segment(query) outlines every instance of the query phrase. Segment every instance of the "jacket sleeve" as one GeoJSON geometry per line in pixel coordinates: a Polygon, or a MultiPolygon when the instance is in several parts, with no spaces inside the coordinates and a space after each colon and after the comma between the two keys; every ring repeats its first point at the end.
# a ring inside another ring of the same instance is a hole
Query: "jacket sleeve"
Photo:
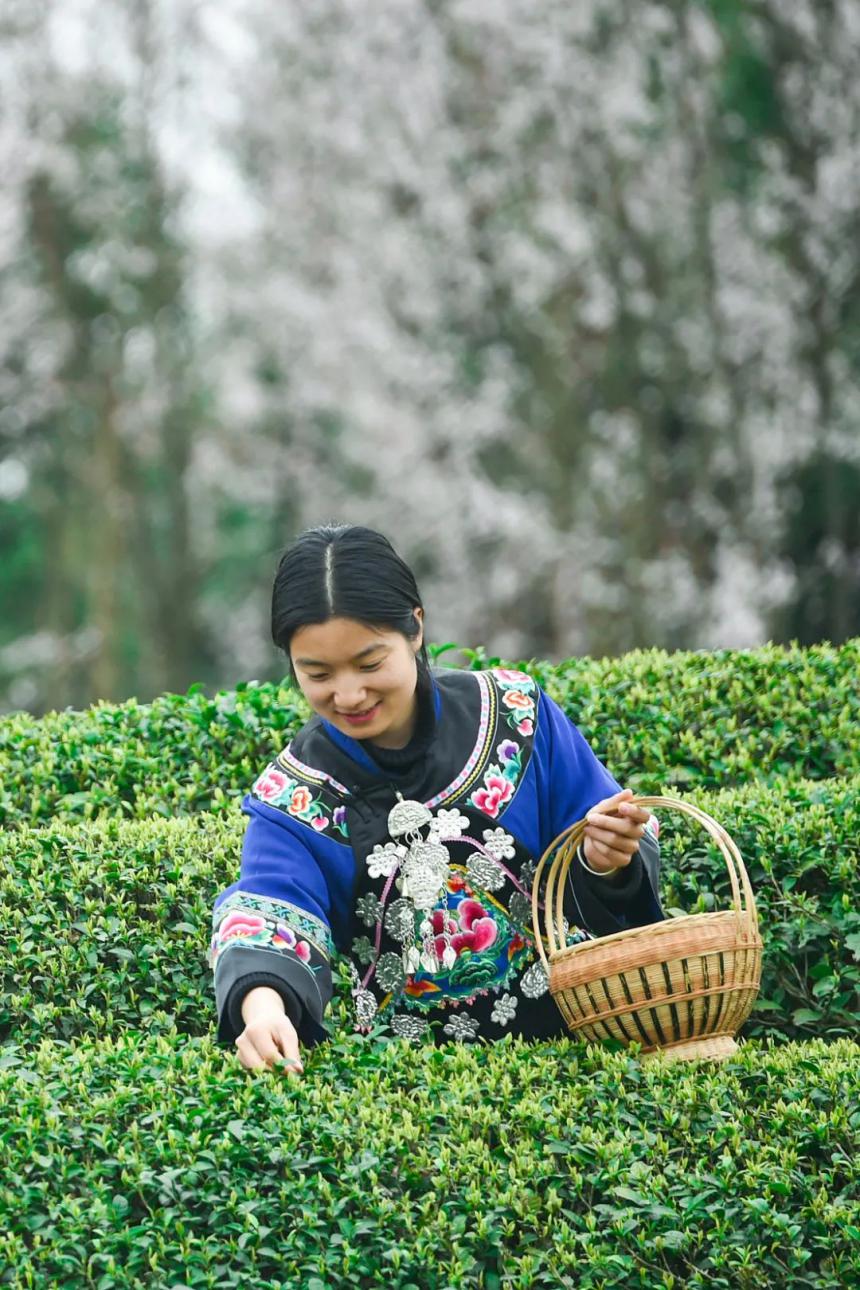
{"type": "Polygon", "coordinates": [[[246,1026],[241,1013],[241,1003],[249,990],[263,984],[278,991],[301,1042],[311,1047],[329,1037],[322,1018],[333,993],[331,962],[335,949],[330,926],[331,899],[325,877],[307,841],[307,828],[283,812],[246,794],[241,810],[250,817],[244,837],[239,881],[217,896],[213,909],[212,932],[208,962],[213,971],[218,1021],[217,1041],[225,1045],[233,1042],[246,1026]]]}
{"type": "MultiPolygon", "coordinates": [[[[621,791],[621,787],[597,757],[577,727],[542,689],[539,698],[539,718],[534,753],[538,758],[538,777],[541,824],[541,854],[563,830],[582,818],[598,802],[621,791]]],[[[568,887],[574,901],[573,918],[593,935],[600,936],[665,919],[659,903],[660,857],[656,825],[653,818],[629,864],[618,874],[604,876],[590,873],[579,851],[568,869],[568,887]]]]}

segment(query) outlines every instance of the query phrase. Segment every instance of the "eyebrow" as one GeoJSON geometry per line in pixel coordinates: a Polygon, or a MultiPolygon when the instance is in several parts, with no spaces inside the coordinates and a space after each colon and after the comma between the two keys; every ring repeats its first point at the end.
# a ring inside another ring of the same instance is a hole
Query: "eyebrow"
{"type": "MultiPolygon", "coordinates": [[[[390,648],[382,642],[370,645],[354,656],[352,661],[357,661],[380,649],[386,649],[390,648]]],[[[329,664],[316,660],[305,658],[296,658],[295,663],[305,666],[322,667],[328,667],[329,664]]]]}

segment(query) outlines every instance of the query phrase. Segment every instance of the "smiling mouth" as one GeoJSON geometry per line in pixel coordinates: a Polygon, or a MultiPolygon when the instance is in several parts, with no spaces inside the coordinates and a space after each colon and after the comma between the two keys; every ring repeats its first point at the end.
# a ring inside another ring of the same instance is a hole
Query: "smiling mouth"
{"type": "Polygon", "coordinates": [[[348,720],[359,720],[367,718],[374,713],[379,706],[379,702],[370,708],[364,711],[352,713],[341,712],[337,713],[348,720]]]}

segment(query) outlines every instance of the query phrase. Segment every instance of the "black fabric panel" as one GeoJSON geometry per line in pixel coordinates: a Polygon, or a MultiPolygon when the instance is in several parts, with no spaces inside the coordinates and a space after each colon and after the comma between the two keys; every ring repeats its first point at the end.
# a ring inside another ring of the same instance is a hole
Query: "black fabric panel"
{"type": "Polygon", "coordinates": [[[310,1047],[329,1038],[329,1033],[321,1022],[333,992],[331,972],[327,964],[316,977],[311,977],[304,965],[289,957],[249,946],[232,946],[218,967],[215,984],[216,1002],[219,1019],[217,1043],[232,1044],[245,1027],[241,1012],[241,1003],[248,991],[258,985],[268,985],[281,993],[287,1014],[295,1027],[300,1041],[310,1047]]]}

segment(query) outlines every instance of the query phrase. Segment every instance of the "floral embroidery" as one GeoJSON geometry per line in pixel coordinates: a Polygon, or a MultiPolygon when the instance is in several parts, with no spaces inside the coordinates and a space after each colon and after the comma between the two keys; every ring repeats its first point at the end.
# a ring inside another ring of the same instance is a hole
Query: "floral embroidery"
{"type": "MultiPolygon", "coordinates": [[[[468,804],[476,807],[492,818],[496,818],[501,808],[512,799],[516,786],[522,776],[522,748],[514,740],[506,739],[497,745],[496,751],[500,762],[491,765],[485,770],[483,787],[476,789],[467,800],[468,804]]],[[[524,733],[520,724],[519,731],[524,733]]]]}
{"type": "MultiPolygon", "coordinates": [[[[284,809],[291,815],[309,824],[318,832],[325,830],[331,823],[330,817],[326,815],[308,787],[289,777],[273,766],[269,766],[253,785],[252,794],[272,805],[284,809]]],[[[338,825],[342,833],[344,827],[338,825]]]]}
{"type": "Polygon", "coordinates": [[[310,967],[314,951],[325,960],[330,959],[335,949],[330,931],[321,920],[289,903],[251,893],[235,892],[213,911],[213,928],[207,961],[213,971],[222,954],[232,945],[240,944],[282,952],[291,952],[302,962],[310,967]]]}
{"type": "Polygon", "coordinates": [[[334,827],[341,833],[344,838],[348,838],[349,834],[346,815],[346,808],[342,806],[335,808],[332,818],[334,827]]]}
{"type": "Polygon", "coordinates": [[[457,909],[458,918],[456,921],[441,910],[435,910],[431,916],[436,952],[440,960],[445,948],[445,941],[442,934],[444,929],[451,933],[451,945],[458,954],[465,949],[477,953],[494,943],[497,937],[498,930],[495,921],[489,916],[487,911],[479,901],[470,898],[461,901],[457,909]]]}
{"type": "Polygon", "coordinates": [[[528,737],[534,733],[534,720],[536,712],[536,683],[528,674],[512,669],[494,669],[492,673],[502,691],[502,705],[507,708],[506,723],[521,735],[528,737]]]}
{"type": "Polygon", "coordinates": [[[513,798],[514,787],[510,780],[505,777],[499,767],[495,765],[488,768],[484,776],[484,786],[474,791],[468,800],[469,803],[492,818],[497,818],[501,807],[509,802],[513,798]]]}

